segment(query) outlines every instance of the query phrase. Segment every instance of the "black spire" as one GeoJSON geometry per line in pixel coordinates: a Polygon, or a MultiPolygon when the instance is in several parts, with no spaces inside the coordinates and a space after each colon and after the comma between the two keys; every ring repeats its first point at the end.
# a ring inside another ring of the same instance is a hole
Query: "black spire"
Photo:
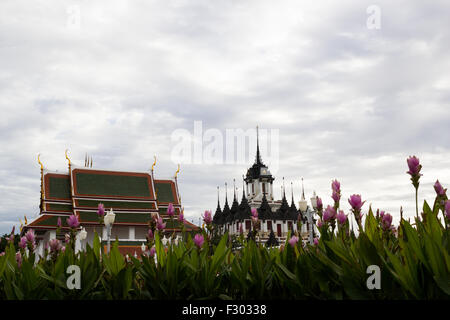
{"type": "Polygon", "coordinates": [[[230,222],[234,221],[236,218],[236,217],[238,210],[239,204],[237,200],[236,193],[236,187],[234,190],[234,197],[232,205],[230,210],[230,214],[228,217],[227,221],[230,222]]]}
{"type": "Polygon", "coordinates": [[[277,219],[284,220],[289,220],[289,210],[290,208],[285,196],[285,194],[283,194],[282,202],[280,208],[275,212],[277,219]]]}
{"type": "Polygon", "coordinates": [[[230,214],[230,209],[227,198],[227,183],[225,183],[226,193],[225,203],[224,208],[222,212],[221,219],[221,224],[225,224],[228,220],[228,218],[231,213],[230,214]]]}
{"type": "Polygon", "coordinates": [[[261,177],[267,178],[271,182],[274,180],[267,167],[262,161],[259,146],[259,129],[257,126],[257,149],[255,162],[252,167],[249,168],[246,175],[245,181],[250,182],[255,179],[259,179],[261,177]]]}
{"type": "Polygon", "coordinates": [[[219,191],[219,186],[217,186],[218,195],[218,199],[216,211],[213,218],[213,224],[214,224],[218,225],[220,222],[222,211],[220,206],[219,191]]]}
{"type": "Polygon", "coordinates": [[[297,221],[299,212],[298,211],[295,205],[293,194],[293,185],[291,181],[291,204],[289,210],[289,218],[292,220],[297,221]]]}
{"type": "Polygon", "coordinates": [[[255,163],[259,165],[263,165],[260,154],[259,143],[259,128],[260,127],[256,126],[257,140],[257,151],[255,163]]]}
{"type": "Polygon", "coordinates": [[[258,209],[258,218],[261,220],[270,220],[273,218],[273,214],[270,206],[268,203],[265,193],[264,192],[261,205],[258,209]]]}

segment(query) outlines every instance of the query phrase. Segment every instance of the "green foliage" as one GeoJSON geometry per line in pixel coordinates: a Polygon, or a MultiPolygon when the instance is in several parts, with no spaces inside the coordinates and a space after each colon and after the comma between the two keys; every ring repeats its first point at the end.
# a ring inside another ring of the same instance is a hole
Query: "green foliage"
{"type": "Polygon", "coordinates": [[[318,246],[297,244],[294,248],[286,241],[281,247],[270,248],[242,238],[231,238],[226,234],[220,237],[216,234],[208,241],[208,233],[202,232],[206,240],[201,249],[197,248],[190,235],[177,245],[163,246],[159,234],[155,233],[155,245],[157,260],[146,255],[126,260],[119,252],[117,241],[113,243],[110,254],[103,252],[97,234],[94,238],[93,247],[87,246],[86,251],[75,254],[69,246],[55,257],[42,258],[36,262],[33,254],[28,255],[23,252],[21,266],[16,259],[16,246],[10,242],[0,260],[0,299],[213,299],[450,299],[450,265],[449,230],[438,218],[439,210],[432,210],[425,201],[423,208],[425,220],[416,219],[414,225],[402,219],[396,236],[393,231],[386,231],[381,228],[379,216],[374,216],[371,208],[365,218],[364,230],[360,230],[357,237],[346,234],[344,229],[336,233],[323,229],[318,246]],[[78,265],[81,271],[81,289],[68,290],[66,282],[69,276],[66,271],[69,265],[78,265]],[[368,278],[367,269],[369,265],[378,265],[381,271],[381,289],[368,290],[366,283],[368,278]]]}

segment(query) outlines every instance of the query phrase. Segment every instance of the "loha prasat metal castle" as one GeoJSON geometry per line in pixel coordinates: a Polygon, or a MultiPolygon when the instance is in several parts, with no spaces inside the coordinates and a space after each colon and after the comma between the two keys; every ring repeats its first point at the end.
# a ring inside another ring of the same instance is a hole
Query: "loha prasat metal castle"
{"type": "MultiPolygon", "coordinates": [[[[106,245],[106,227],[100,223],[97,214],[98,204],[102,203],[106,210],[114,209],[115,221],[111,230],[111,240],[119,239],[119,252],[132,255],[141,254],[141,245],[145,242],[151,216],[155,213],[162,217],[166,225],[165,231],[167,235],[180,234],[183,227],[176,217],[183,210],[179,193],[177,177],[180,168],[172,179],[155,179],[153,170],[156,163],[156,157],[150,172],[135,172],[92,169],[92,159],[85,159],[85,166],[75,166],[68,157],[66,152],[66,157],[68,161],[68,173],[54,172],[45,169],[38,157],[41,168],[41,187],[40,214],[31,222],[23,227],[22,232],[30,228],[34,230],[38,243],[37,252],[42,255],[47,242],[55,238],[63,240],[68,230],[66,219],[73,214],[77,216],[80,223],[79,229],[84,228],[87,232],[86,242],[92,246],[95,231],[100,235],[103,245],[106,245]],[[167,218],[167,209],[171,202],[175,208],[175,219],[171,220],[167,218]],[[59,217],[62,224],[60,232],[56,231],[59,217]]],[[[184,226],[187,232],[199,230],[198,226],[185,221],[184,226]]],[[[79,251],[81,243],[77,243],[79,251]]]]}
{"type": "MultiPolygon", "coordinates": [[[[289,205],[286,195],[283,177],[282,200],[274,200],[273,185],[274,178],[267,167],[262,161],[259,146],[259,135],[257,126],[257,143],[255,163],[248,169],[245,178],[243,175],[243,186],[242,197],[239,204],[235,185],[234,188],[234,196],[230,207],[226,190],[224,207],[221,209],[219,197],[219,186],[218,189],[218,201],[216,210],[213,219],[213,223],[221,233],[227,232],[232,235],[243,233],[250,238],[252,229],[251,208],[257,209],[259,221],[260,221],[259,231],[260,241],[275,245],[286,240],[289,230],[292,234],[296,233],[301,236],[302,240],[312,242],[315,234],[318,235],[315,225],[314,215],[317,204],[317,199],[315,193],[311,199],[312,208],[308,206],[304,193],[303,182],[302,178],[302,194],[299,203],[299,209],[295,206],[291,182],[291,202],[289,205]]],[[[225,189],[227,185],[225,182],[225,189]]]]}

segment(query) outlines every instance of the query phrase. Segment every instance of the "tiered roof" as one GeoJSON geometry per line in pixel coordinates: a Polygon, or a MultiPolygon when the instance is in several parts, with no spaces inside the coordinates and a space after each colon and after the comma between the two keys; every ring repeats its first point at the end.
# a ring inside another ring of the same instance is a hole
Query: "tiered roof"
{"type": "MultiPolygon", "coordinates": [[[[61,218],[62,228],[67,228],[66,220],[69,215],[74,214],[78,216],[81,225],[99,225],[97,211],[99,203],[103,203],[106,210],[113,209],[116,215],[114,225],[131,225],[136,226],[148,224],[152,213],[159,213],[163,218],[167,218],[166,214],[169,203],[173,204],[176,216],[182,212],[181,200],[178,192],[177,179],[153,179],[153,172],[130,172],[92,169],[87,167],[76,167],[69,161],[69,173],[50,172],[41,166],[41,193],[40,216],[25,227],[39,230],[57,229],[57,218],[61,218]]],[[[167,230],[179,230],[182,226],[178,220],[173,222],[167,221],[167,230]]],[[[186,221],[185,226],[187,231],[199,228],[186,221]]]]}

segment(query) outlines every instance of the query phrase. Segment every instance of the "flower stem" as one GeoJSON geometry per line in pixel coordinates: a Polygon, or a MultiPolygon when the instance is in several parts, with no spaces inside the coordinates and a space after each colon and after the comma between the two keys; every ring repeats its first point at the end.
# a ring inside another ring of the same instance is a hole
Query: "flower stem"
{"type": "Polygon", "coordinates": [[[418,210],[418,187],[416,187],[415,197],[416,203],[416,213],[417,219],[419,219],[418,210]]]}

